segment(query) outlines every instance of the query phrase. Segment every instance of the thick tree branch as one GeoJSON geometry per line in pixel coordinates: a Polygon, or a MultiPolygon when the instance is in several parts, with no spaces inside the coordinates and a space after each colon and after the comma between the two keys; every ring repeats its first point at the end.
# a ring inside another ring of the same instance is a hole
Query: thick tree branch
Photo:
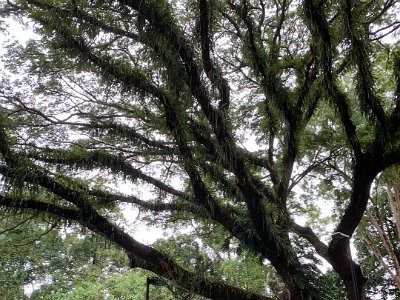
{"type": "MultiPolygon", "coordinates": [[[[142,262],[140,266],[154,272],[159,275],[176,282],[186,288],[211,299],[222,300],[227,298],[240,300],[243,299],[266,300],[270,298],[252,293],[224,284],[210,281],[206,279],[198,277],[179,266],[166,256],[158,251],[135,240],[120,228],[107,220],[88,205],[84,205],[81,211],[65,208],[35,200],[15,199],[3,196],[0,196],[0,205],[17,208],[26,208],[51,214],[60,217],[80,222],[83,226],[100,233],[104,235],[127,252],[132,262],[136,259],[142,262]]],[[[51,190],[69,202],[83,205],[84,201],[81,195],[67,188],[63,188],[49,178],[45,178],[45,174],[38,174],[39,178],[28,173],[27,180],[38,179],[42,183],[51,182],[56,185],[53,189],[45,183],[47,189],[51,190]]],[[[4,171],[2,167],[0,171],[4,171]]]]}
{"type": "Polygon", "coordinates": [[[136,205],[141,208],[151,211],[156,212],[188,212],[197,215],[202,215],[206,218],[206,215],[202,213],[202,207],[194,205],[192,200],[191,203],[164,203],[157,201],[146,201],[142,200],[135,196],[131,195],[125,195],[110,193],[105,191],[99,190],[89,190],[87,194],[94,196],[98,199],[103,203],[116,202],[121,202],[128,203],[136,205]]]}
{"type": "Polygon", "coordinates": [[[368,46],[367,48],[368,33],[360,32],[357,22],[358,21],[355,16],[354,11],[360,9],[351,4],[351,1],[345,0],[347,1],[343,1],[343,8],[344,12],[343,17],[343,25],[345,32],[351,43],[351,50],[352,54],[351,57],[357,67],[357,74],[356,78],[357,82],[357,89],[362,110],[368,115],[373,115],[378,121],[380,125],[380,130],[387,130],[387,123],[385,113],[381,104],[381,100],[377,96],[374,90],[375,81],[372,74],[372,67],[369,59],[368,46]]]}
{"type": "Polygon", "coordinates": [[[353,150],[355,156],[358,161],[362,160],[363,156],[360,143],[356,131],[356,127],[353,122],[350,115],[349,101],[343,92],[340,91],[335,82],[332,71],[332,63],[333,59],[332,54],[332,39],[329,32],[329,27],[323,12],[320,7],[310,0],[304,0],[304,9],[306,18],[309,23],[308,25],[311,33],[319,43],[320,51],[319,63],[323,70],[323,85],[327,94],[331,100],[336,106],[345,130],[346,135],[353,150]]]}
{"type": "MultiPolygon", "coordinates": [[[[226,157],[229,157],[240,188],[248,205],[251,214],[251,218],[260,236],[266,236],[269,241],[273,236],[270,226],[274,224],[262,221],[269,217],[262,202],[262,195],[256,190],[247,174],[244,161],[237,151],[233,138],[229,132],[226,122],[222,114],[215,110],[211,105],[211,101],[205,88],[201,82],[200,77],[199,69],[193,58],[192,51],[183,37],[175,27],[171,16],[166,11],[152,10],[145,1],[139,5],[138,1],[122,0],[120,2],[129,6],[145,16],[149,22],[153,24],[155,30],[159,31],[170,40],[171,45],[177,50],[185,64],[188,76],[190,81],[188,83],[194,96],[198,101],[203,111],[214,131],[218,141],[226,157]]],[[[200,177],[194,170],[196,169],[188,165],[192,165],[190,151],[182,140],[182,136],[176,136],[177,133],[184,133],[177,127],[176,120],[180,119],[176,117],[170,101],[167,97],[158,97],[164,106],[166,113],[167,125],[174,134],[182,155],[185,159],[186,166],[185,168],[188,173],[194,189],[197,199],[202,198],[207,202],[211,199],[205,189],[204,183],[199,181],[200,177]]],[[[219,219],[226,224],[226,219],[219,219]]],[[[219,211],[214,208],[214,212],[219,211]]]]}
{"type": "MultiPolygon", "coordinates": [[[[194,282],[194,275],[190,273],[176,264],[169,258],[152,248],[139,243],[121,229],[99,214],[89,203],[82,194],[62,185],[54,179],[49,177],[41,170],[33,165],[27,170],[23,180],[29,183],[40,185],[65,200],[77,206],[80,210],[80,217],[91,226],[90,227],[103,234],[120,246],[128,253],[146,262],[146,267],[160,275],[177,282],[189,289],[194,282]]],[[[196,281],[197,292],[202,295],[210,297],[213,299],[226,299],[221,296],[231,295],[232,299],[242,299],[247,292],[241,290],[227,285],[221,286],[217,283],[213,283],[202,278],[200,283],[197,278],[196,281]]],[[[1,126],[0,137],[0,151],[8,164],[13,167],[0,166],[0,173],[7,178],[17,178],[19,175],[19,170],[13,169],[23,163],[20,159],[16,159],[17,157],[21,158],[21,155],[16,155],[11,153],[3,128],[1,126]]],[[[251,294],[252,299],[266,299],[265,297],[251,294]]],[[[35,205],[40,209],[39,203],[35,202],[29,202],[31,206],[35,205]]],[[[57,208],[51,206],[47,206],[47,208],[57,208]]]]}
{"type": "Polygon", "coordinates": [[[159,180],[146,174],[135,168],[120,156],[113,155],[105,151],[97,150],[92,151],[80,150],[80,151],[53,149],[47,149],[42,153],[28,153],[28,157],[36,159],[45,162],[56,164],[72,165],[86,169],[103,168],[107,168],[116,173],[121,173],[126,176],[129,176],[133,180],[140,179],[153,185],[163,191],[186,200],[193,199],[190,195],[171,187],[159,180]]]}
{"type": "Polygon", "coordinates": [[[230,3],[230,7],[238,14],[244,23],[247,29],[247,33],[244,44],[248,49],[251,54],[252,59],[251,60],[254,67],[261,80],[261,86],[263,87],[266,98],[265,105],[268,110],[270,105],[269,101],[271,101],[274,107],[276,107],[286,120],[290,120],[292,113],[290,103],[290,98],[286,90],[278,79],[276,74],[278,61],[272,61],[273,58],[263,51],[263,47],[260,46],[261,39],[256,30],[252,20],[249,15],[247,10],[230,3]]]}
{"type": "Polygon", "coordinates": [[[221,70],[216,63],[212,61],[211,56],[211,47],[210,24],[210,20],[209,16],[210,12],[210,7],[207,0],[199,0],[200,22],[200,30],[201,42],[202,56],[204,69],[207,75],[210,80],[217,88],[219,92],[220,100],[219,104],[219,108],[223,109],[227,109],[229,107],[230,99],[230,89],[227,81],[222,75],[221,70]]]}
{"type": "Polygon", "coordinates": [[[393,68],[396,84],[395,95],[394,99],[395,105],[390,117],[390,128],[391,132],[396,133],[398,130],[400,126],[400,51],[398,51],[394,53],[394,57],[393,61],[394,65],[393,68]]]}
{"type": "Polygon", "coordinates": [[[302,237],[306,239],[315,249],[320,256],[324,258],[327,262],[332,263],[329,254],[328,250],[328,246],[322,242],[319,238],[313,231],[310,227],[305,227],[298,224],[293,221],[291,221],[291,226],[294,231],[302,237]]]}
{"type": "Polygon", "coordinates": [[[16,197],[12,196],[0,195],[0,206],[8,207],[12,208],[21,209],[30,209],[41,212],[51,214],[55,216],[84,223],[84,220],[81,219],[82,215],[80,210],[65,207],[45,202],[29,198],[16,197]]]}
{"type": "MultiPolygon", "coordinates": [[[[253,241],[248,241],[248,234],[238,227],[232,217],[218,205],[216,200],[211,196],[196,169],[190,149],[187,145],[184,137],[185,133],[181,128],[178,122],[179,118],[176,113],[169,96],[154,86],[148,83],[145,77],[138,71],[131,69],[128,71],[109,59],[100,57],[94,54],[81,38],[74,37],[67,28],[60,26],[55,29],[63,38],[67,47],[85,57],[95,65],[127,86],[150,94],[157,98],[164,107],[166,115],[166,121],[170,131],[173,133],[182,157],[184,158],[183,163],[191,181],[196,201],[203,206],[212,215],[215,220],[219,222],[227,229],[240,239],[245,241],[247,240],[246,244],[252,245],[253,241]]],[[[252,219],[259,224],[258,228],[263,236],[269,236],[268,241],[272,238],[271,228],[269,228],[263,220],[267,217],[264,206],[260,205],[261,196],[247,179],[245,186],[241,180],[239,187],[246,196],[247,201],[252,213],[252,219]]],[[[245,171],[243,159],[238,161],[236,151],[232,152],[231,146],[233,142],[229,143],[230,138],[225,139],[227,131],[218,131],[222,136],[224,148],[234,157],[232,163],[235,167],[235,171],[241,175],[240,179],[245,178],[243,174],[245,171]]],[[[206,105],[207,112],[217,115],[220,122],[215,122],[219,125],[222,121],[222,115],[216,112],[206,105]]],[[[270,248],[270,243],[264,243],[266,247],[270,248]]],[[[138,9],[136,1],[133,7],[138,9]]],[[[151,12],[145,9],[145,11],[153,16],[151,12]]],[[[141,6],[142,13],[145,6],[141,6]]],[[[277,249],[272,251],[277,254],[277,249]]],[[[131,4],[135,1],[127,1],[131,4]]],[[[268,226],[273,226],[271,222],[268,226]]]]}

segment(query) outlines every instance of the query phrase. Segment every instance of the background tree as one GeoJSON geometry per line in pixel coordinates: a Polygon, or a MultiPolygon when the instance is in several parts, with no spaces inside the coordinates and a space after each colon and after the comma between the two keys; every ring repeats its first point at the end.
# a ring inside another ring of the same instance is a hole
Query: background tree
{"type": "Polygon", "coordinates": [[[131,266],[147,269],[193,293],[213,299],[268,299],[268,295],[214,279],[208,274],[197,274],[175,257],[137,241],[121,226],[115,213],[121,203],[133,203],[155,220],[185,224],[190,219],[198,228],[212,224],[241,247],[268,261],[284,283],[283,297],[294,299],[327,299],[333,289],[324,285],[327,278],[314,266],[320,256],[329,263],[342,281],[348,297],[353,299],[350,265],[355,265],[358,292],[364,300],[366,280],[359,265],[349,260],[346,241],[324,240],[314,224],[301,225],[297,217],[303,211],[318,211],[311,201],[301,201],[305,197],[296,186],[301,183],[314,185],[312,178],[317,177],[320,195],[317,202],[328,201],[336,212],[334,230],[352,237],[366,209],[372,182],[379,173],[400,161],[400,59],[396,34],[399,27],[397,1],[286,1],[240,0],[158,1],[146,0],[84,1],[19,0],[6,2],[1,9],[4,18],[15,18],[36,32],[36,36],[25,45],[11,44],[4,63],[8,68],[2,79],[0,94],[1,101],[0,142],[2,185],[0,204],[4,207],[50,215],[78,223],[112,241],[127,253],[131,266]],[[98,188],[89,178],[98,176],[105,178],[107,183],[98,188]],[[124,194],[120,188],[125,181],[128,190],[124,194]],[[386,69],[382,64],[382,57],[387,63],[386,69]],[[147,188],[150,194],[139,193],[147,188]]]}
{"type": "MultiPolygon", "coordinates": [[[[0,299],[124,299],[141,300],[145,297],[146,281],[147,276],[152,277],[152,273],[137,270],[133,271],[129,269],[126,255],[107,240],[71,226],[67,228],[61,223],[33,219],[35,216],[24,214],[2,220],[0,228],[2,233],[0,240],[1,249],[0,260],[1,265],[0,276],[0,299]]],[[[163,287],[151,288],[151,299],[180,299],[163,287]]]]}
{"type": "Polygon", "coordinates": [[[400,268],[399,261],[400,257],[399,236],[400,223],[399,212],[400,202],[399,167],[388,170],[378,178],[375,190],[371,200],[371,204],[368,208],[365,216],[358,231],[358,242],[359,258],[363,261],[370,274],[370,278],[368,285],[371,294],[377,294],[387,298],[391,295],[399,296],[400,288],[400,268]]]}

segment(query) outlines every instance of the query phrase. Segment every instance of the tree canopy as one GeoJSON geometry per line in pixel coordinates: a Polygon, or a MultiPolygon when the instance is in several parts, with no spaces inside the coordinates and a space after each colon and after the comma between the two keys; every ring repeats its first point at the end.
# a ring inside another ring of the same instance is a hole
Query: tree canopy
{"type": "Polygon", "coordinates": [[[355,299],[351,277],[354,265],[358,295],[365,300],[367,276],[358,263],[349,260],[348,241],[331,239],[331,233],[339,232],[350,237],[354,234],[366,210],[374,180],[382,172],[400,162],[400,65],[398,1],[245,0],[9,0],[0,9],[3,31],[16,22],[32,37],[26,43],[8,42],[0,86],[0,205],[4,216],[34,213],[39,218],[52,222],[76,223],[111,241],[126,253],[131,267],[146,269],[190,292],[212,299],[273,299],[272,286],[251,290],[246,283],[211,275],[210,268],[187,264],[184,252],[166,250],[161,244],[146,245],[136,240],[120,222],[122,209],[127,203],[139,208],[149,222],[179,227],[192,226],[203,244],[203,259],[235,249],[239,256],[258,259],[261,265],[275,270],[284,286],[280,291],[282,299],[328,299],[334,296],[328,276],[338,276],[349,299],[355,299]],[[333,268],[333,273],[324,274],[315,267],[320,257],[333,268]],[[319,211],[324,205],[333,212],[324,222],[319,211]]]}

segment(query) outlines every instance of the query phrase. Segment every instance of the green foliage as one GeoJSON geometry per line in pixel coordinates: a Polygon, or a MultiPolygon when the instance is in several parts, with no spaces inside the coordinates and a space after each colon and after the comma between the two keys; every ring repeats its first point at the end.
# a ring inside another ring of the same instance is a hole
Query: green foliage
{"type": "MultiPolygon", "coordinates": [[[[2,267],[0,271],[1,293],[0,299],[119,299],[136,300],[145,298],[146,278],[152,274],[138,270],[129,270],[126,255],[104,240],[91,234],[79,233],[76,228],[72,231],[63,227],[59,227],[31,220],[32,216],[25,216],[20,225],[14,228],[16,218],[3,219],[0,228],[1,232],[0,241],[2,249],[0,260],[2,267]],[[29,289],[33,289],[30,295],[25,294],[29,289]]],[[[165,287],[151,287],[152,299],[175,299],[165,287]]]]}
{"type": "Polygon", "coordinates": [[[363,266],[369,275],[368,288],[368,293],[373,297],[379,295],[387,298],[392,297],[398,297],[400,292],[400,288],[394,277],[398,275],[396,271],[397,266],[394,260],[398,260],[400,256],[399,232],[395,225],[400,223],[396,216],[396,210],[394,210],[388,198],[390,190],[392,193],[392,201],[399,204],[399,187],[398,166],[389,169],[378,178],[370,206],[360,225],[357,236],[356,242],[359,258],[363,263],[363,266]],[[392,272],[392,277],[387,273],[392,272]],[[391,249],[393,253],[389,252],[391,249]]]}
{"type": "Polygon", "coordinates": [[[200,276],[205,276],[212,279],[226,282],[247,290],[257,292],[272,297],[278,297],[283,287],[281,282],[271,266],[256,254],[243,249],[236,241],[231,241],[232,238],[223,240],[222,232],[217,228],[213,228],[214,235],[207,237],[206,233],[202,234],[198,232],[195,236],[199,235],[203,237],[193,240],[193,234],[181,235],[175,238],[173,237],[166,240],[162,239],[156,241],[155,246],[158,249],[172,257],[179,257],[179,263],[200,276]]]}

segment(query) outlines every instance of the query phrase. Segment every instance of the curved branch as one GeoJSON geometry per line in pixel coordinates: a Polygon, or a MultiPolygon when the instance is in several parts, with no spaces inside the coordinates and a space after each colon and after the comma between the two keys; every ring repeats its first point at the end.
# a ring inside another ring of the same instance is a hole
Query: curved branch
{"type": "Polygon", "coordinates": [[[44,162],[59,164],[72,165],[86,169],[103,168],[109,168],[112,172],[116,173],[120,172],[126,176],[129,176],[132,180],[139,179],[151,184],[163,191],[189,201],[193,198],[184,192],[177,190],[171,187],[159,180],[147,175],[134,167],[124,160],[123,157],[113,155],[105,151],[98,150],[92,151],[81,150],[79,151],[47,149],[42,153],[28,153],[27,156],[44,162]]]}
{"type": "MultiPolygon", "coordinates": [[[[241,299],[250,294],[250,299],[269,299],[265,297],[247,292],[225,284],[215,283],[203,278],[198,278],[175,263],[168,257],[154,249],[139,242],[134,239],[119,227],[113,224],[107,219],[99,214],[89,203],[82,194],[69,188],[63,186],[53,179],[48,176],[38,169],[33,171],[29,170],[23,179],[27,182],[38,184],[62,198],[80,208],[79,213],[75,210],[66,210],[50,204],[43,206],[43,202],[35,201],[23,201],[18,204],[7,199],[4,200],[5,205],[19,205],[25,208],[30,208],[55,214],[60,213],[61,218],[65,215],[75,220],[83,221],[83,225],[104,235],[122,248],[132,257],[136,257],[146,263],[142,267],[152,271],[189,289],[196,287],[196,293],[214,299],[223,299],[222,295],[231,297],[231,299],[241,299]]],[[[18,176],[18,172],[8,167],[0,166],[0,173],[11,178],[18,176]]]]}
{"type": "Polygon", "coordinates": [[[75,2],[72,9],[64,9],[54,5],[51,5],[47,2],[39,0],[28,0],[27,2],[41,9],[54,11],[61,16],[67,16],[71,17],[72,16],[76,18],[87,22],[95,27],[103,29],[105,32],[112,33],[122,36],[127,37],[135,41],[136,41],[140,38],[137,34],[112,26],[107,24],[92,15],[85,12],[77,7],[75,2]]]}
{"type": "Polygon", "coordinates": [[[102,203],[117,202],[115,201],[133,204],[137,205],[141,208],[155,212],[161,212],[165,211],[176,212],[189,212],[198,215],[202,215],[206,218],[206,214],[201,214],[202,208],[192,204],[195,202],[191,200],[191,203],[168,203],[145,201],[140,199],[135,196],[131,195],[127,195],[115,194],[100,190],[89,190],[88,194],[93,196],[99,199],[102,203]]]}
{"type": "Polygon", "coordinates": [[[0,195],[0,206],[21,209],[30,209],[41,212],[51,214],[55,216],[63,218],[80,222],[83,222],[82,218],[82,214],[80,210],[65,207],[41,201],[28,198],[10,196],[4,195],[0,195]]]}
{"type": "Polygon", "coordinates": [[[367,20],[363,23],[367,25],[371,24],[381,18],[389,9],[395,5],[397,1],[395,0],[386,0],[381,10],[376,14],[372,16],[367,20]]]}
{"type": "Polygon", "coordinates": [[[314,158],[312,163],[303,171],[300,173],[293,176],[291,183],[288,189],[290,191],[306,176],[316,168],[323,164],[324,163],[331,160],[335,155],[336,150],[334,150],[330,152],[328,156],[325,157],[318,160],[315,160],[316,157],[314,158]]]}
{"type": "Polygon", "coordinates": [[[332,264],[331,259],[328,252],[328,246],[322,242],[310,227],[304,227],[296,223],[292,220],[291,222],[291,226],[294,231],[302,237],[306,239],[314,248],[320,256],[324,258],[326,261],[332,264]]]}
{"type": "MultiPolygon", "coordinates": [[[[223,283],[211,281],[189,272],[175,263],[168,257],[151,247],[143,244],[134,239],[117,226],[111,223],[91,208],[80,211],[59,206],[31,199],[13,198],[5,196],[0,196],[0,206],[18,208],[31,209],[71,220],[77,221],[89,229],[105,235],[128,253],[132,267],[137,267],[137,261],[141,263],[138,265],[168,279],[176,282],[182,286],[200,295],[214,299],[224,299],[228,297],[233,300],[240,300],[245,298],[252,300],[273,300],[270,298],[249,292],[223,283]],[[91,214],[89,219],[88,213],[91,214]]],[[[70,198],[65,200],[71,200],[70,198]]]]}
{"type": "Polygon", "coordinates": [[[171,155],[177,154],[177,150],[170,146],[165,143],[153,140],[137,132],[132,128],[127,125],[109,121],[92,120],[94,121],[86,127],[89,129],[99,129],[108,131],[112,135],[116,135],[120,137],[126,138],[133,142],[140,142],[148,146],[160,149],[171,155]]]}

